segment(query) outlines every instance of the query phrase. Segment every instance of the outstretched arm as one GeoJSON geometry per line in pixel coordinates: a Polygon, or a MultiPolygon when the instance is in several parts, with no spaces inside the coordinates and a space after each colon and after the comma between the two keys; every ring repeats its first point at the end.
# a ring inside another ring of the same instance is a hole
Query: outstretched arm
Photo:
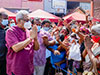
{"type": "Polygon", "coordinates": [[[87,50],[87,52],[91,62],[92,62],[95,72],[96,75],[98,75],[97,68],[98,67],[100,67],[100,55],[97,59],[91,50],[92,46],[93,46],[93,42],[91,42],[91,38],[90,40],[89,36],[86,36],[85,41],[85,46],[87,50]]]}

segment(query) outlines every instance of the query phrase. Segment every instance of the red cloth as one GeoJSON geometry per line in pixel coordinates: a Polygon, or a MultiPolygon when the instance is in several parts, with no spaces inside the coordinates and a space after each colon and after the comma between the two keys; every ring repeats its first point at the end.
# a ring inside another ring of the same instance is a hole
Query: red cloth
{"type": "Polygon", "coordinates": [[[0,8],[0,12],[4,12],[7,13],[9,17],[16,17],[16,14],[9,11],[3,8],[0,8]]]}
{"type": "Polygon", "coordinates": [[[33,18],[37,17],[41,19],[41,20],[48,19],[52,22],[58,22],[58,19],[60,19],[60,17],[58,17],[52,14],[40,9],[39,9],[35,11],[33,11],[33,12],[29,14],[29,17],[33,18]],[[41,16],[41,14],[42,14],[42,15],[41,16]]]}
{"type": "Polygon", "coordinates": [[[65,39],[69,38],[68,37],[67,34],[64,38],[65,39]]]}
{"type": "Polygon", "coordinates": [[[78,12],[74,12],[74,13],[68,15],[62,18],[65,20],[71,20],[82,21],[86,21],[86,16],[85,15],[78,12]]]}
{"type": "Polygon", "coordinates": [[[58,27],[61,26],[63,26],[63,22],[60,22],[58,25],[58,27]]]}
{"type": "Polygon", "coordinates": [[[5,27],[5,25],[4,27],[1,23],[0,26],[0,27],[4,29],[5,27]]]}

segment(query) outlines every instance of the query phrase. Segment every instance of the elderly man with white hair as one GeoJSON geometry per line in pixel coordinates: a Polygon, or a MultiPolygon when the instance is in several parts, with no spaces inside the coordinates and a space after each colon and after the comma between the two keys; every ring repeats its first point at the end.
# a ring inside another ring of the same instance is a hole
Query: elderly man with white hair
{"type": "Polygon", "coordinates": [[[100,75],[100,24],[92,26],[91,30],[92,34],[92,40],[95,42],[92,42],[90,37],[88,36],[86,36],[85,41],[85,45],[88,55],[87,57],[86,55],[86,60],[89,56],[89,59],[86,61],[89,61],[90,60],[93,66],[94,71],[95,75],[100,75]],[[93,50],[93,45],[94,43],[98,43],[99,45],[95,48],[93,50]]]}
{"type": "Polygon", "coordinates": [[[27,11],[23,10],[22,10],[18,12],[16,16],[17,25],[12,27],[11,28],[7,30],[6,37],[7,46],[8,50],[7,57],[7,74],[10,75],[33,75],[33,68],[34,70],[33,63],[33,58],[34,50],[38,50],[39,48],[39,44],[37,38],[37,27],[34,25],[30,31],[27,29],[25,28],[30,28],[31,26],[31,24],[29,20],[28,13],[27,11]]]}

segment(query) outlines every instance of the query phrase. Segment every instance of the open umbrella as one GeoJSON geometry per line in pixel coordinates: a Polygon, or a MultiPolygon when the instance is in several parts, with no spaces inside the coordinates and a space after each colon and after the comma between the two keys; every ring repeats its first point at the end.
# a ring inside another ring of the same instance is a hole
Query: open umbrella
{"type": "Polygon", "coordinates": [[[65,20],[67,20],[71,21],[72,20],[81,21],[85,22],[86,20],[86,16],[85,15],[78,12],[74,12],[74,13],[68,15],[62,18],[65,20]]]}
{"type": "Polygon", "coordinates": [[[0,12],[6,12],[4,13],[8,14],[9,17],[15,17],[17,15],[3,8],[0,8],[0,12]]]}
{"type": "Polygon", "coordinates": [[[39,9],[35,11],[34,11],[28,15],[30,16],[28,17],[35,18],[37,17],[40,18],[41,20],[48,19],[52,22],[58,22],[58,18],[59,20],[60,18],[56,16],[45,11],[40,9],[39,9]]]}
{"type": "Polygon", "coordinates": [[[15,14],[11,12],[6,9],[2,8],[0,8],[0,12],[5,12],[7,14],[9,18],[7,19],[14,19],[16,22],[16,14],[15,14]]]}

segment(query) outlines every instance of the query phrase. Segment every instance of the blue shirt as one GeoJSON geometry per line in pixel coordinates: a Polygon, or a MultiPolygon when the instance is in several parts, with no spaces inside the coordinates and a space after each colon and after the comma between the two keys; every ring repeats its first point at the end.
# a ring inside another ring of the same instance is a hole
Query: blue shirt
{"type": "MultiPolygon", "coordinates": [[[[51,63],[53,68],[57,68],[56,67],[54,64],[58,62],[62,61],[67,58],[65,58],[66,52],[67,51],[61,51],[60,53],[62,54],[58,55],[53,55],[55,54],[51,52],[51,59],[50,57],[51,63]]],[[[51,49],[57,50],[58,46],[56,45],[52,46],[49,46],[49,48],[53,48],[51,49]]],[[[66,67],[66,63],[62,63],[60,66],[61,68],[65,68],[66,67]]]]}

